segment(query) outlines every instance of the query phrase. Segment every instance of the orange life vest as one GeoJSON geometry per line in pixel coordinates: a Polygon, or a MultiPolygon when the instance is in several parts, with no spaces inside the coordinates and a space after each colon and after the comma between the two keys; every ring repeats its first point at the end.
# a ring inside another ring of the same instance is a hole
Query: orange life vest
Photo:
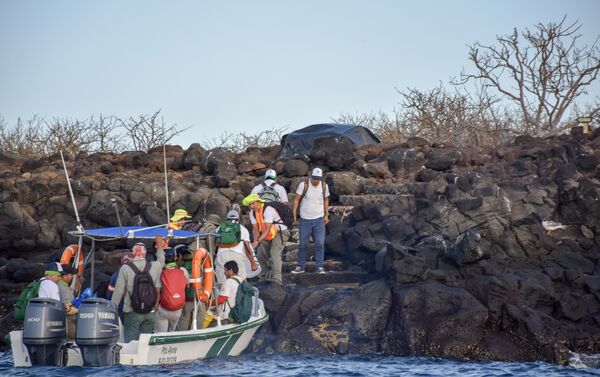
{"type": "MultiPolygon", "coordinates": [[[[261,234],[266,232],[266,228],[264,218],[264,203],[260,203],[259,206],[258,211],[255,211],[254,215],[258,225],[261,234]]],[[[278,232],[278,230],[276,226],[271,226],[269,233],[264,239],[267,240],[273,240],[276,236],[278,232]]]]}

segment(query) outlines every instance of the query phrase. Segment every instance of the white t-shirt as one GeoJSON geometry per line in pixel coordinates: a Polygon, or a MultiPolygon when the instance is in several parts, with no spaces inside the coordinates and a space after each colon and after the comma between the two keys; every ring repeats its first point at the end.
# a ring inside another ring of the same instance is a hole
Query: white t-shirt
{"type": "MultiPolygon", "coordinates": [[[[323,182],[321,182],[316,186],[309,182],[308,189],[306,194],[300,203],[300,207],[299,212],[300,218],[310,220],[324,217],[324,202],[322,186],[323,182]]],[[[301,196],[304,190],[305,181],[301,181],[295,193],[299,196],[301,196]]],[[[328,185],[325,182],[325,196],[328,197],[330,196],[328,185]]]]}
{"type": "Polygon", "coordinates": [[[58,284],[49,279],[43,278],[40,284],[38,293],[38,297],[43,298],[49,298],[54,299],[60,301],[60,297],[58,284]]]}
{"type": "MultiPolygon", "coordinates": [[[[288,197],[287,193],[285,189],[282,185],[275,183],[275,181],[271,179],[265,179],[264,184],[269,186],[273,186],[275,190],[278,194],[281,202],[288,202],[288,197]]],[[[263,189],[263,188],[262,184],[258,184],[260,185],[257,185],[252,189],[251,194],[259,194],[263,189]]]]}
{"type": "Polygon", "coordinates": [[[222,311],[221,319],[227,319],[229,315],[230,309],[235,306],[236,301],[237,291],[239,284],[233,277],[227,279],[223,285],[221,290],[219,291],[219,295],[226,296],[228,297],[227,302],[221,305],[222,311]]]}
{"type": "MultiPolygon", "coordinates": [[[[281,218],[277,212],[274,208],[269,206],[265,206],[264,211],[264,219],[265,223],[272,223],[277,226],[279,230],[285,230],[288,228],[282,222],[281,218]]],[[[254,215],[254,211],[250,211],[250,218],[251,224],[257,224],[257,221],[254,215]]]]}
{"type": "MultiPolygon", "coordinates": [[[[219,247],[219,251],[228,250],[229,250],[240,253],[240,254],[245,255],[244,245],[244,241],[246,241],[250,242],[250,235],[248,230],[245,226],[241,225],[240,224],[240,229],[241,241],[236,246],[230,247],[219,247]]],[[[215,232],[218,232],[219,228],[220,227],[218,227],[215,232]]]]}

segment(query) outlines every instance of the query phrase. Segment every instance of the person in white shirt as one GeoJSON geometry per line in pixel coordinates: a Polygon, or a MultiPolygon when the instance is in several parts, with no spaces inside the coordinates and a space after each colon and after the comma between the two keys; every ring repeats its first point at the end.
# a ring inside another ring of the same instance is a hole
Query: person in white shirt
{"type": "Polygon", "coordinates": [[[45,272],[45,276],[41,280],[38,293],[38,297],[43,298],[50,298],[61,302],[60,297],[58,282],[61,279],[63,270],[61,264],[57,262],[52,262],[47,265],[45,272]]]}
{"type": "Polygon", "coordinates": [[[298,185],[296,192],[296,196],[293,207],[294,223],[298,222],[299,228],[299,238],[300,242],[298,252],[298,260],[296,269],[291,272],[297,274],[304,273],[306,260],[307,250],[311,234],[314,239],[316,248],[315,255],[317,273],[325,274],[325,270],[323,265],[324,257],[325,226],[328,222],[329,190],[328,186],[323,180],[323,173],[321,168],[314,168],[312,171],[310,181],[302,182],[298,185]],[[298,220],[298,208],[300,216],[298,220]]]}
{"type": "Polygon", "coordinates": [[[219,306],[218,315],[221,320],[228,320],[230,310],[235,306],[238,287],[242,281],[237,275],[238,271],[238,264],[234,261],[228,261],[224,266],[227,279],[219,292],[218,299],[217,301],[219,306]]]}
{"type": "Polygon", "coordinates": [[[249,194],[243,201],[243,206],[250,206],[250,220],[252,225],[253,237],[252,247],[257,250],[257,257],[262,270],[261,276],[267,280],[277,284],[282,285],[282,253],[290,234],[289,229],[284,225],[282,220],[277,211],[267,203],[257,194],[249,194]]]}
{"type": "MultiPolygon", "coordinates": [[[[239,270],[236,274],[242,281],[246,279],[247,274],[246,269],[246,260],[249,260],[252,271],[258,270],[258,265],[255,261],[252,247],[250,241],[250,235],[248,230],[245,226],[239,225],[240,216],[238,211],[230,210],[227,214],[227,221],[238,225],[240,229],[240,242],[233,245],[231,244],[218,244],[219,247],[217,255],[215,259],[215,272],[218,284],[222,285],[226,279],[224,266],[227,262],[232,260],[236,262],[239,270]]],[[[218,233],[222,225],[215,231],[218,233]]]]}
{"type": "Polygon", "coordinates": [[[252,189],[251,194],[258,194],[265,199],[277,200],[283,203],[288,204],[288,196],[285,188],[281,185],[275,182],[275,180],[277,175],[274,169],[268,169],[265,173],[265,179],[263,183],[257,185],[252,189]],[[277,194],[278,198],[271,197],[271,194],[265,195],[266,196],[261,195],[267,187],[272,187],[277,194]]]}

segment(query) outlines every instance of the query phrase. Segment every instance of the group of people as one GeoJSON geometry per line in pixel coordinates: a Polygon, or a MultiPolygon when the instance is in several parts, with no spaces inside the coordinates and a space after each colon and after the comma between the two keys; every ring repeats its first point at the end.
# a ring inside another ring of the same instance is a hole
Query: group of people
{"type": "MultiPolygon", "coordinates": [[[[277,284],[282,284],[282,253],[290,234],[288,227],[284,223],[275,206],[271,206],[267,195],[263,195],[267,187],[273,187],[279,195],[279,199],[283,204],[288,204],[288,198],[284,188],[275,182],[276,174],[275,170],[269,169],[265,174],[265,182],[253,188],[252,192],[243,201],[243,205],[250,208],[250,221],[252,225],[253,239],[252,247],[258,250],[257,254],[260,265],[267,267],[263,270],[265,278],[277,284]]],[[[296,195],[293,205],[293,225],[297,224],[299,228],[299,244],[297,266],[292,272],[296,274],[304,273],[307,253],[310,237],[313,237],[315,244],[315,256],[317,273],[324,274],[324,254],[325,226],[329,221],[328,216],[329,198],[330,194],[328,186],[323,180],[323,170],[317,167],[312,170],[309,180],[300,182],[296,190],[296,195]]]]}
{"type": "MultiPolygon", "coordinates": [[[[216,215],[210,216],[202,227],[192,230],[216,233],[218,250],[214,260],[214,273],[219,295],[211,302],[209,298],[211,292],[197,293],[191,278],[193,253],[205,252],[206,244],[178,245],[171,248],[161,235],[154,238],[155,258],[147,258],[147,247],[142,243],[135,244],[131,250],[122,254],[120,269],[112,275],[108,286],[107,297],[118,307],[123,320],[125,341],[138,340],[141,333],[188,330],[192,327],[194,310],[196,323],[202,323],[207,308],[211,303],[222,309],[216,314],[221,321],[232,321],[229,312],[235,306],[237,289],[250,273],[247,266],[253,271],[262,270],[260,277],[282,286],[282,253],[290,234],[289,226],[282,220],[281,205],[288,206],[288,196],[284,187],[276,182],[276,171],[267,169],[264,182],[253,188],[251,193],[243,199],[242,204],[250,208],[249,216],[252,227],[252,240],[249,230],[241,224],[239,207],[231,209],[222,223],[216,215]],[[253,251],[257,250],[257,264],[253,251]]],[[[307,250],[311,234],[316,244],[316,264],[318,273],[325,273],[323,264],[324,254],[325,225],[328,221],[329,189],[324,181],[321,168],[314,168],[309,179],[299,184],[293,204],[293,223],[299,226],[300,241],[297,266],[293,273],[304,273],[307,250]]],[[[48,266],[45,277],[41,283],[39,296],[58,299],[68,306],[74,297],[69,286],[74,272],[72,266],[53,263],[48,266]]],[[[168,228],[189,230],[189,216],[184,209],[176,209],[168,228]]],[[[205,268],[204,273],[213,272],[205,268]]]]}

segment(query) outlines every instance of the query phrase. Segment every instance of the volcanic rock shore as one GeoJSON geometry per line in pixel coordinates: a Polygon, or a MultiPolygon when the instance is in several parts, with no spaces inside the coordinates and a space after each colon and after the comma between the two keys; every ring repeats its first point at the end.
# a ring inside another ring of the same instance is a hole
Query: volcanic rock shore
{"type": "MultiPolygon", "coordinates": [[[[496,148],[458,148],[413,138],[400,145],[359,147],[345,140],[319,139],[310,155],[278,160],[279,147],[250,149],[240,155],[221,149],[205,150],[196,143],[186,150],[178,146],[166,146],[171,211],[185,207],[199,223],[212,213],[224,216],[231,203],[239,203],[270,167],[277,171],[279,181],[292,193],[314,165],[323,168],[332,193],[332,211],[326,241],[327,275],[311,274],[312,262],[302,276],[289,274],[296,261],[297,243],[289,241],[284,256],[284,286],[257,281],[271,320],[261,327],[250,347],[251,352],[375,353],[497,360],[544,360],[564,363],[570,352],[600,353],[600,129],[587,136],[575,127],[570,134],[544,138],[522,136],[496,148]]],[[[67,232],[76,228],[76,221],[60,157],[32,160],[0,151],[0,328],[5,333],[21,325],[12,320],[12,306],[25,284],[42,275],[45,263],[59,258],[62,248],[74,240],[67,232]]],[[[146,152],[80,154],[67,162],[79,214],[86,229],[117,225],[116,210],[124,225],[159,225],[166,219],[162,147],[146,152]]],[[[120,253],[129,245],[113,242],[102,245],[96,256],[95,284],[105,280],[118,268],[120,253]]]]}

